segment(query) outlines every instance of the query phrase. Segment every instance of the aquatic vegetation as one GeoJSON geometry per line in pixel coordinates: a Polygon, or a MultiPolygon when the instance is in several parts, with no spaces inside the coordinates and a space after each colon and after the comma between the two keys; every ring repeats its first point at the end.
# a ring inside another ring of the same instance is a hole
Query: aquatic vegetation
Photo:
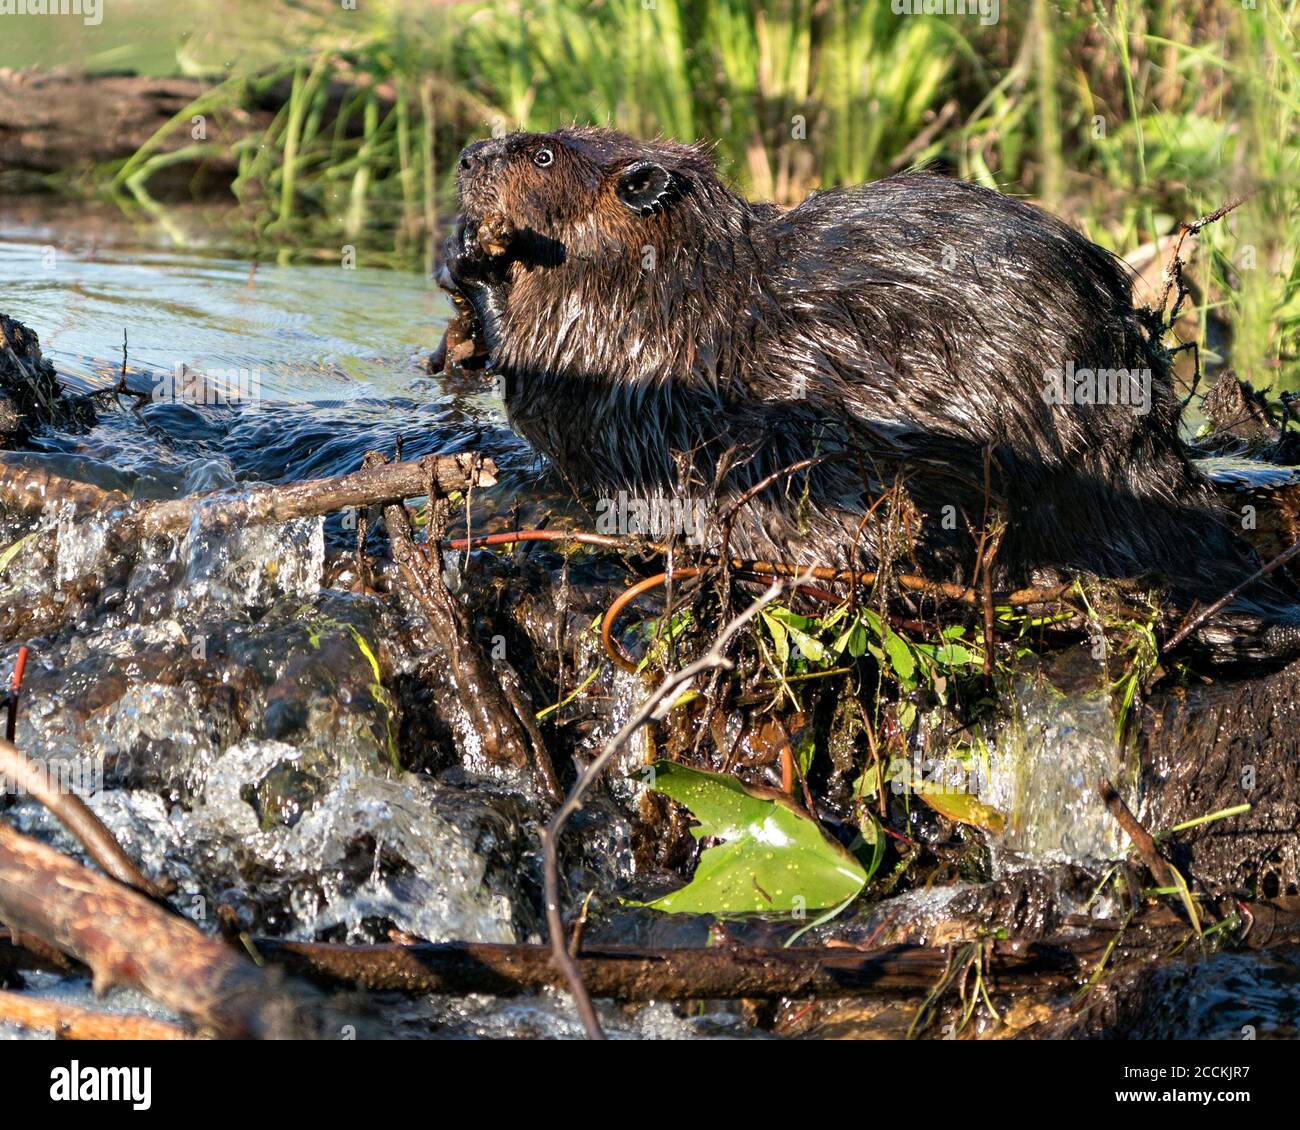
{"type": "Polygon", "coordinates": [[[698,838],[716,838],[721,842],[704,850],[688,886],[645,904],[653,909],[681,913],[767,913],[804,918],[807,911],[827,909],[850,901],[871,877],[869,871],[781,794],[746,786],[733,777],[659,761],[648,770],[647,786],[685,805],[700,824],[691,831],[698,838]]]}

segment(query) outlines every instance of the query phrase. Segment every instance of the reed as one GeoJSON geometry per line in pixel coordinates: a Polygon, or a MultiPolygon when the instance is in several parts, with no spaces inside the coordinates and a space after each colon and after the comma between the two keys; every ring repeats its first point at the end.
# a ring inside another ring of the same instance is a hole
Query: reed
{"type": "MultiPolygon", "coordinates": [[[[1300,163],[1300,0],[1188,5],[1180,0],[1047,0],[1002,5],[1000,21],[987,27],[975,16],[899,16],[890,0],[524,0],[435,4],[372,0],[342,19],[332,6],[241,4],[185,47],[185,68],[202,71],[244,35],[256,64],[226,78],[203,98],[202,112],[221,114],[283,88],[286,102],[265,135],[243,145],[235,191],[248,250],[282,256],[335,255],[350,242],[365,263],[428,267],[434,259],[440,224],[452,208],[454,158],[464,142],[490,132],[581,122],[613,125],[637,134],[711,140],[724,171],[750,193],[789,205],[816,188],[867,180],[926,162],[1004,191],[1028,195],[1065,214],[1103,245],[1125,255],[1246,189],[1257,193],[1230,221],[1206,231],[1196,270],[1202,345],[1216,346],[1215,324],[1229,327],[1235,367],[1258,382],[1300,389],[1300,287],[1297,168],[1300,163]]],[[[147,191],[151,175],[177,160],[154,145],[144,149],[108,178],[115,191],[162,213],[147,191]]],[[[188,128],[189,110],[163,129],[188,128]]]]}

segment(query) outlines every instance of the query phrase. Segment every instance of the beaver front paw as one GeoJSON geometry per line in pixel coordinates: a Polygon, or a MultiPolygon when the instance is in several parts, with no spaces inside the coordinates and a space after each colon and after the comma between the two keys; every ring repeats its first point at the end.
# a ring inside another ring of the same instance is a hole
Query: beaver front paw
{"type": "Polygon", "coordinates": [[[506,282],[507,254],[514,231],[505,220],[488,218],[476,220],[463,217],[458,218],[444,246],[444,268],[447,281],[453,285],[448,289],[462,289],[484,284],[497,285],[506,282]]]}
{"type": "Polygon", "coordinates": [[[444,244],[443,270],[440,274],[440,280],[448,289],[459,290],[487,282],[491,260],[479,243],[477,237],[477,226],[474,221],[459,216],[444,244]]]}
{"type": "Polygon", "coordinates": [[[503,245],[499,241],[508,237],[499,226],[493,226],[484,221],[475,221],[462,216],[458,218],[444,246],[444,262],[438,276],[439,285],[468,301],[482,336],[482,342],[491,351],[495,345],[500,317],[504,308],[508,286],[507,263],[503,245]]]}

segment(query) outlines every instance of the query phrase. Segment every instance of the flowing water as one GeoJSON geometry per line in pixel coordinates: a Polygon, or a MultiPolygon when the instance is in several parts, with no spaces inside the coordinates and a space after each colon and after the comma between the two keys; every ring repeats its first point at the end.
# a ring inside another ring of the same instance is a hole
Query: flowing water
{"type": "MultiPolygon", "coordinates": [[[[329,556],[355,538],[338,517],[210,536],[201,531],[123,562],[100,529],[51,514],[40,522],[0,521],[0,550],[17,545],[0,570],[0,603],[15,617],[60,599],[59,587],[95,581],[75,616],[33,629],[0,651],[0,672],[8,672],[20,641],[32,647],[17,738],[27,755],[92,782],[90,804],[145,871],[177,882],[173,905],[208,928],[219,912],[250,933],[320,940],[383,941],[392,929],[432,940],[538,940],[538,802],[506,774],[480,772],[465,752],[473,734],[403,734],[392,685],[412,679],[413,664],[382,601],[329,585],[329,556]]],[[[500,523],[564,503],[505,420],[484,381],[432,379],[423,367],[450,310],[438,290],[421,277],[336,266],[266,266],[124,240],[114,227],[43,225],[38,213],[0,236],[0,310],[34,328],[66,386],[75,391],[111,390],[125,370],[128,386],[146,393],[199,373],[206,385],[242,395],[209,403],[110,398],[87,434],[43,432],[27,450],[3,456],[143,498],[166,498],[247,482],[282,482],[355,470],[368,450],[414,455],[480,449],[499,463],[501,485],[476,495],[476,523],[500,523]]],[[[1059,804],[1084,779],[1117,769],[1109,702],[1095,689],[1066,693],[1027,676],[1017,721],[1000,738],[988,797],[1013,814],[1000,856],[1007,868],[1109,858],[1119,847],[1094,804],[1086,817],[1059,804]]],[[[530,1000],[385,1000],[383,1029],[395,1036],[568,1036],[580,1031],[566,997],[546,993],[530,1000]]],[[[608,801],[581,814],[581,847],[567,863],[572,883],[616,894],[663,878],[634,872],[626,818],[608,801]]],[[[750,1031],[737,1008],[690,1014],[659,1005],[632,1011],[602,1006],[614,1034],[664,1038],[750,1031]]],[[[613,915],[602,940],[703,942],[708,927],[630,911],[613,915]]],[[[34,802],[18,799],[4,817],[79,857],[79,846],[34,802]]],[[[630,710],[637,682],[619,676],[604,684],[606,720],[585,739],[589,746],[630,710]]],[[[31,992],[86,1002],[89,987],[74,979],[33,975],[31,992]]],[[[559,601],[537,610],[549,632],[569,618],[589,625],[591,610],[559,601]]],[[[954,888],[909,897],[910,912],[939,914],[954,888]]],[[[103,1007],[159,1013],[135,994],[114,993],[103,1007]]],[[[508,600],[520,601],[520,578],[504,573],[508,600]]],[[[1267,997],[1274,961],[1257,991],[1267,997]]]]}

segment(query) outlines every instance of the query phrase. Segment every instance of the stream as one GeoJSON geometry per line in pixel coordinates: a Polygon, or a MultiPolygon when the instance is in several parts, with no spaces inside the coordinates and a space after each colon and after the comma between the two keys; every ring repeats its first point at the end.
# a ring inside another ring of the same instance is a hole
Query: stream
{"type": "MultiPolygon", "coordinates": [[[[444,730],[411,723],[415,664],[384,602],[338,582],[338,560],[356,539],[345,518],[307,519],[215,537],[198,532],[128,563],[114,558],[102,531],[50,515],[40,520],[0,518],[0,615],[15,616],[56,598],[57,583],[92,573],[103,581],[70,623],[44,634],[25,633],[0,649],[0,674],[7,678],[20,642],[31,648],[15,743],[33,759],[77,777],[89,804],[149,876],[168,875],[179,887],[171,903],[199,925],[302,940],[385,942],[396,932],[427,940],[541,941],[539,824],[547,809],[524,781],[476,760],[453,703],[439,702],[444,730]]],[[[0,226],[0,310],[33,328],[68,390],[111,390],[124,372],[128,386],[148,393],[161,381],[201,374],[213,403],[109,401],[86,434],[47,431],[5,458],[141,498],[171,498],[238,484],[277,483],[354,471],[369,450],[413,456],[479,450],[497,460],[500,484],[474,495],[475,533],[577,511],[511,430],[486,381],[430,377],[424,364],[451,311],[434,284],[417,276],[336,266],[271,266],[149,244],[114,224],[56,222],[31,212],[0,226]]],[[[1099,805],[1078,805],[1080,782],[1126,771],[1109,702],[1095,676],[1064,693],[1026,674],[1011,723],[995,739],[983,797],[1012,816],[992,851],[993,876],[1049,875],[1063,911],[1112,916],[1108,898],[1088,903],[1089,883],[1061,876],[1120,858],[1125,843],[1099,805]]],[[[596,891],[607,912],[587,928],[592,940],[646,944],[704,944],[714,923],[618,906],[619,898],[649,898],[681,881],[671,870],[639,863],[627,810],[640,788],[624,778],[580,813],[565,864],[571,887],[596,891]]],[[[1158,988],[1134,1034],[1236,1038],[1243,1023],[1295,1037],[1300,961],[1289,951],[1207,957],[1158,988]]],[[[558,554],[481,555],[451,562],[454,582],[500,588],[571,656],[594,615],[629,579],[619,567],[584,559],[565,569],[558,554]]],[[[375,1034],[401,1038],[572,1037],[583,1029],[562,993],[512,999],[374,997],[364,1010],[375,1034]]],[[[759,1036],[784,1029],[738,1004],[617,1006],[599,1006],[611,1035],[632,1038],[759,1036]]],[[[961,882],[899,896],[818,930],[806,940],[871,937],[885,918],[917,937],[972,885],[961,882]]],[[[636,678],[609,671],[593,686],[592,707],[574,726],[573,746],[591,754],[636,704],[636,678]]],[[[827,1035],[897,1034],[897,1018],[859,1008],[815,1016],[791,1032],[827,1035]]],[[[83,861],[80,847],[36,802],[15,798],[3,818],[83,861]]],[[[39,972],[25,978],[32,994],[92,1004],[88,982],[39,972]]],[[[95,1008],[166,1016],[141,995],[113,989],[95,1008]]],[[[776,935],[770,922],[729,923],[731,937],[756,942],[776,935]]]]}

